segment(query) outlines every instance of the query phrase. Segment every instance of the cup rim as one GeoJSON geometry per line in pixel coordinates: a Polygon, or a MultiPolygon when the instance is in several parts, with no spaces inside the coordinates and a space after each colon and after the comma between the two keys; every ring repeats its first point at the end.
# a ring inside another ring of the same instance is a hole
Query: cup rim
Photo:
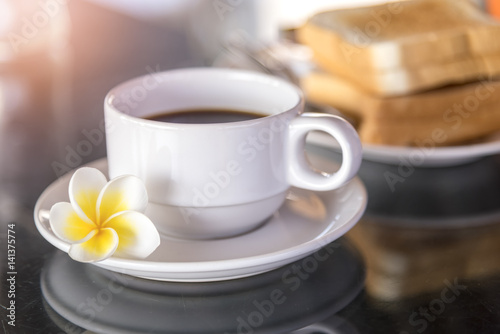
{"type": "Polygon", "coordinates": [[[259,72],[247,70],[227,68],[201,67],[194,67],[190,68],[181,68],[152,73],[132,78],[121,83],[113,87],[106,95],[104,101],[104,109],[110,111],[129,121],[154,127],[175,129],[182,128],[202,127],[206,128],[211,127],[222,127],[243,126],[262,122],[262,121],[292,112],[295,110],[303,110],[299,107],[304,104],[304,95],[301,89],[297,86],[282,78],[275,76],[259,72]],[[188,75],[195,73],[203,73],[205,74],[214,73],[236,77],[249,77],[256,78],[260,81],[274,82],[273,86],[281,85],[296,93],[297,101],[286,110],[254,119],[240,121],[213,123],[172,123],[153,120],[132,115],[116,107],[113,103],[120,91],[133,84],[141,82],[150,75],[172,76],[185,74],[188,75]]]}

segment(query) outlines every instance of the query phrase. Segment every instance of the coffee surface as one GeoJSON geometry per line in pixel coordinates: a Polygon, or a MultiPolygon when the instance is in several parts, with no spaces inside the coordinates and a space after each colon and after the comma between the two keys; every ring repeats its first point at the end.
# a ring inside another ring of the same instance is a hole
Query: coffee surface
{"type": "Polygon", "coordinates": [[[236,122],[249,120],[267,116],[267,115],[254,112],[236,110],[214,109],[196,109],[194,110],[170,111],[156,114],[152,116],[146,117],[146,119],[169,123],[192,124],[199,124],[222,123],[236,122]]]}

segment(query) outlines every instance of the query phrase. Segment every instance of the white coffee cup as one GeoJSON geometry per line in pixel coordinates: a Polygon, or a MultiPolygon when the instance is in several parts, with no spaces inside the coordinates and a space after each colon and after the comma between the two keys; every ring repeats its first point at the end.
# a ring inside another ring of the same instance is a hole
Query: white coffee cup
{"type": "Polygon", "coordinates": [[[288,189],[292,186],[318,191],[334,190],[350,180],[357,172],[361,159],[361,145],[356,132],[350,124],[338,117],[324,114],[302,113],[304,102],[302,93],[297,87],[281,79],[259,73],[230,69],[193,68],[154,73],[128,81],[112,89],[105,98],[105,110],[107,153],[110,178],[126,174],[136,175],[144,181],[149,195],[151,214],[162,217],[161,221],[154,221],[160,233],[186,238],[203,239],[233,236],[256,228],[275,212],[284,202],[288,189]],[[337,172],[330,174],[317,171],[309,165],[304,150],[306,135],[313,130],[322,130],[336,138],[342,150],[342,164],[337,172]],[[183,124],[162,122],[145,118],[160,114],[195,109],[228,109],[257,112],[266,116],[239,122],[200,124],[183,124]]]}

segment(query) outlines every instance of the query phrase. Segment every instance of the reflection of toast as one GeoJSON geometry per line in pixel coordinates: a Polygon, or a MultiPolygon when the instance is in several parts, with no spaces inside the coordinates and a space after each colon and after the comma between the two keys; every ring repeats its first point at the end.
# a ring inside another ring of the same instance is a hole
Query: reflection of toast
{"type": "Polygon", "coordinates": [[[446,84],[469,82],[480,76],[500,76],[500,24],[484,13],[472,3],[466,0],[415,0],[386,4],[372,7],[337,10],[317,14],[298,30],[298,38],[300,42],[311,47],[315,55],[315,59],[320,66],[329,71],[348,79],[367,90],[378,95],[399,95],[436,87],[446,84]]]}
{"type": "Polygon", "coordinates": [[[314,73],[302,79],[302,87],[307,98],[313,102],[332,106],[348,114],[353,114],[362,120],[358,130],[363,143],[390,145],[405,145],[418,146],[431,141],[434,146],[448,145],[462,142],[491,134],[500,129],[500,81],[486,80],[462,85],[450,86],[411,95],[382,98],[374,96],[339,78],[326,73],[314,73]]]}
{"type": "MultiPolygon", "coordinates": [[[[500,233],[500,225],[496,218],[492,217],[489,225],[478,227],[471,226],[462,228],[446,229],[438,229],[412,228],[405,225],[404,220],[397,221],[400,225],[385,225],[383,217],[375,220],[365,217],[352,229],[348,232],[347,236],[361,252],[365,258],[367,267],[366,290],[370,296],[386,301],[403,300],[427,293],[439,293],[446,285],[446,281],[454,282],[458,276],[463,280],[483,280],[499,276],[500,268],[496,257],[492,255],[500,253],[500,244],[498,240],[500,233]]],[[[474,217],[469,217],[470,221],[474,221],[474,217]]]]}

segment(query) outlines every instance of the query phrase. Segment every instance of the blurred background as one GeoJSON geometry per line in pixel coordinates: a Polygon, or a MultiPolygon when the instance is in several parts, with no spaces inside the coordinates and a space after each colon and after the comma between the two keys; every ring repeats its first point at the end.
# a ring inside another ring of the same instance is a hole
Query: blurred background
{"type": "MultiPolygon", "coordinates": [[[[220,42],[231,32],[243,30],[253,38],[267,43],[278,39],[280,25],[292,25],[306,18],[305,7],[296,0],[292,6],[290,1],[238,1],[226,2],[191,0],[187,1],[173,0],[164,1],[70,0],[15,1],[11,0],[0,0],[0,198],[16,198],[28,205],[32,205],[44,187],[54,179],[77,166],[105,155],[103,115],[103,99],[108,90],[118,83],[139,75],[181,67],[211,65],[221,51],[220,42]]],[[[318,1],[307,8],[310,13],[324,6],[344,6],[353,1],[318,1]]]]}
{"type": "MultiPolygon", "coordinates": [[[[254,61],[227,55],[233,42],[266,47],[293,41],[293,32],[313,14],[323,10],[379,4],[386,1],[370,0],[40,0],[0,0],[0,222],[21,221],[30,227],[28,234],[49,252],[54,250],[35,232],[31,215],[36,200],[45,187],[62,175],[81,165],[106,155],[103,115],[103,98],[113,86],[134,77],[176,68],[198,66],[224,66],[259,67],[254,61]]],[[[392,193],[382,175],[399,172],[397,165],[364,162],[360,174],[370,196],[366,217],[347,235],[364,255],[367,267],[366,292],[341,314],[371,333],[414,332],[419,328],[407,320],[412,312],[440,297],[441,291],[455,280],[466,281],[468,291],[436,321],[428,321],[431,333],[464,333],[468,332],[494,333],[500,331],[499,307],[500,284],[498,259],[500,230],[500,158],[495,156],[456,167],[431,169],[419,168],[392,193]]],[[[284,57],[293,56],[298,74],[306,65],[310,55],[306,48],[287,48],[277,53],[284,57]]],[[[476,0],[476,4],[483,10],[498,16],[499,1],[476,0]]],[[[38,277],[40,267],[31,267],[38,245],[35,250],[25,246],[23,260],[38,277]]],[[[38,289],[37,278],[29,287],[38,289]]],[[[27,295],[26,300],[33,300],[33,294],[27,295]]]]}
{"type": "Polygon", "coordinates": [[[105,155],[103,115],[103,99],[108,90],[115,85],[132,77],[179,67],[221,65],[221,55],[226,51],[222,45],[233,35],[242,36],[248,41],[272,46],[290,31],[301,25],[309,16],[321,10],[377,4],[383,1],[367,0],[319,0],[315,1],[255,0],[208,1],[200,0],[143,0],[120,1],[116,0],[58,0],[24,1],[0,0],[0,191],[19,198],[31,204],[50,181],[79,165],[105,155]]]}

